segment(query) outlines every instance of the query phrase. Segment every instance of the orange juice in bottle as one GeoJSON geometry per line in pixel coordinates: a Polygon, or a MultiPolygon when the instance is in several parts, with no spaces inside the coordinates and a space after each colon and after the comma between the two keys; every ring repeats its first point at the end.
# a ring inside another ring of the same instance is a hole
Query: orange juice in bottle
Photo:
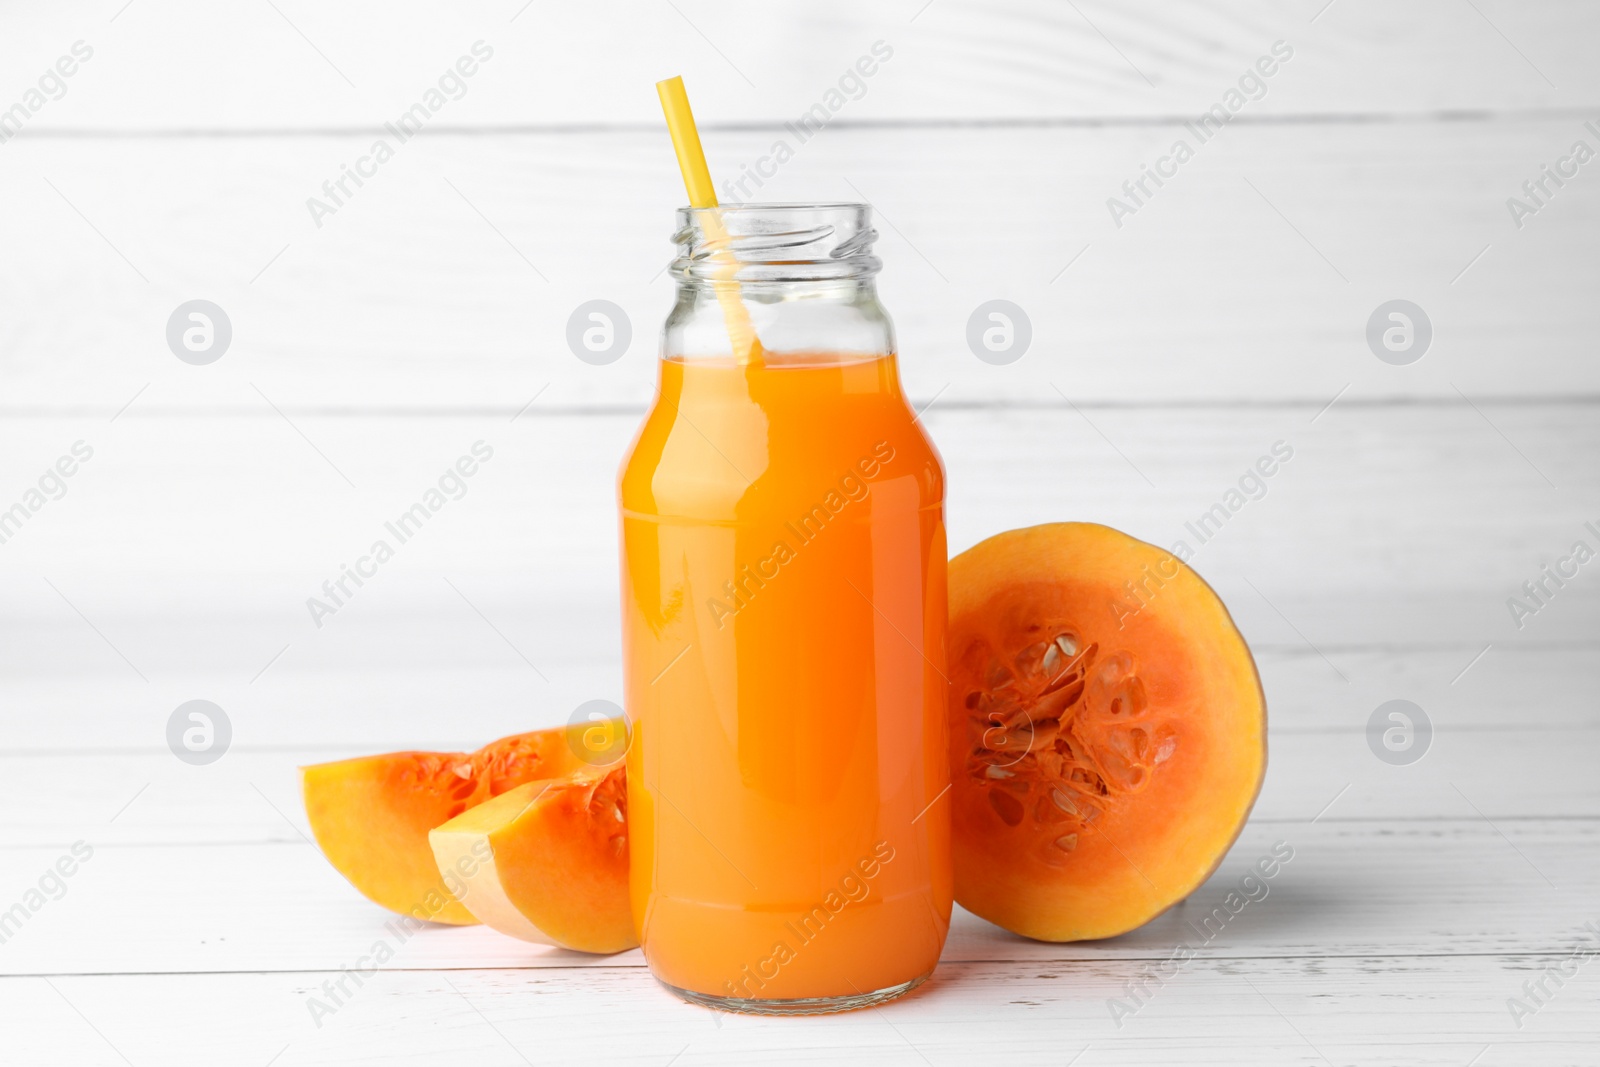
{"type": "Polygon", "coordinates": [[[951,912],[945,704],[946,557],[943,466],[901,390],[890,321],[876,299],[870,208],[856,203],[689,208],[679,211],[676,304],[666,324],[656,400],[625,459],[620,479],[625,693],[634,733],[627,761],[633,916],[656,979],[686,999],[728,1010],[800,1014],[865,1006],[902,994],[931,973],[943,945],[951,912]],[[760,343],[741,351],[729,317],[729,300],[740,304],[760,343]]]}

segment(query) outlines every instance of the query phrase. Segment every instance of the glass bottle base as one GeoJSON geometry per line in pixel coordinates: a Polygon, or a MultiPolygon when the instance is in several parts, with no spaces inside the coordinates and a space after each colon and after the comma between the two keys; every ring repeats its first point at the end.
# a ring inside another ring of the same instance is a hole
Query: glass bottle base
{"type": "Polygon", "coordinates": [[[664,988],[685,1001],[715,1010],[748,1014],[776,1016],[790,1016],[832,1013],[874,1007],[904,995],[924,982],[929,975],[922,975],[908,981],[869,992],[829,997],[770,999],[713,995],[682,989],[657,979],[664,988]]]}

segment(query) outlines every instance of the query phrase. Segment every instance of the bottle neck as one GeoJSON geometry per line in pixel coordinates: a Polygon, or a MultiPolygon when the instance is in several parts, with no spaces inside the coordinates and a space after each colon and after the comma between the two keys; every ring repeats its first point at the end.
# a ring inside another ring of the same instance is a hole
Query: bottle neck
{"type": "MultiPolygon", "coordinates": [[[[830,362],[857,362],[895,354],[896,349],[892,321],[879,301],[874,279],[868,277],[817,282],[768,282],[740,285],[735,297],[768,358],[774,364],[803,358],[811,363],[825,355],[830,362]]],[[[728,288],[724,283],[680,282],[676,302],[664,326],[661,353],[665,359],[718,360],[735,358],[729,327],[728,288]]]]}
{"type": "Polygon", "coordinates": [[[870,208],[861,204],[820,204],[816,205],[740,205],[716,209],[680,209],[675,241],[681,250],[671,269],[679,284],[677,300],[664,328],[662,354],[667,359],[720,360],[745,354],[751,330],[771,362],[858,362],[894,354],[893,327],[877,296],[875,277],[882,264],[870,251],[877,234],[870,225],[870,208]]]}

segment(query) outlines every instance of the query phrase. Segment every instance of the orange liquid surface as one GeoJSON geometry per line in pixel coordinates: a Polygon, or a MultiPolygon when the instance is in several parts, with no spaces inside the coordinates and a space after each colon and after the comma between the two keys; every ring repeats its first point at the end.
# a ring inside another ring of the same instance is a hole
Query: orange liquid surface
{"type": "Polygon", "coordinates": [[[943,466],[902,395],[893,357],[847,359],[813,354],[744,367],[729,361],[663,361],[660,397],[640,431],[621,475],[625,689],[635,733],[628,757],[632,904],[647,960],[658,978],[677,987],[711,995],[774,999],[850,996],[905,982],[931,972],[945,940],[951,909],[944,633],[947,613],[943,466]]]}

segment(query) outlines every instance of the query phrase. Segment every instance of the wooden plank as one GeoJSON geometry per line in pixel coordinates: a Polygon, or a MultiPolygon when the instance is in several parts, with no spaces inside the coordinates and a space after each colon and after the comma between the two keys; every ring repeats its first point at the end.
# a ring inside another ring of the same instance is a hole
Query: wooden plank
{"type": "MultiPolygon", "coordinates": [[[[1575,116],[1496,122],[1243,125],[1226,129],[1118,228],[1106,203],[1175,141],[1166,127],[840,129],[807,145],[760,194],[778,199],[871,199],[880,211],[883,298],[897,324],[905,378],[914,397],[958,404],[993,402],[1301,402],[1314,411],[1332,400],[1589,395],[1600,393],[1600,368],[1588,357],[1600,263],[1586,252],[1596,238],[1600,184],[1575,179],[1519,231],[1505,201],[1586,132],[1575,116]],[[1422,361],[1401,368],[1378,361],[1365,342],[1366,321],[1380,304],[1401,297],[1423,306],[1435,335],[1422,361]],[[981,303],[1001,296],[1023,307],[1033,324],[1030,350],[1008,367],[981,362],[966,345],[967,320],[981,303]]],[[[6,411],[91,409],[109,416],[138,396],[131,410],[264,411],[263,394],[288,411],[489,407],[510,415],[537,394],[539,408],[645,404],[651,393],[657,330],[672,298],[665,267],[679,183],[657,132],[415,138],[318,228],[305,204],[371,145],[359,135],[161,140],[19,138],[6,146],[0,240],[18,250],[0,276],[11,309],[0,329],[6,411]],[[200,296],[223,306],[235,329],[229,353],[206,368],[183,364],[166,349],[165,323],[180,303],[200,296]],[[580,363],[565,346],[565,323],[579,304],[601,297],[624,307],[634,327],[629,352],[608,367],[580,363]]],[[[734,130],[711,140],[712,164],[724,173],[770,149],[769,134],[734,130]]]]}
{"type": "MultiPolygon", "coordinates": [[[[1333,408],[1312,422],[1313,410],[1276,408],[1068,410],[945,410],[937,404],[923,416],[950,472],[949,519],[953,552],[1001,529],[1049,520],[1098,520],[1169,548],[1185,541],[1195,564],[1247,618],[1278,619],[1268,643],[1300,643],[1271,607],[1248,593],[1247,577],[1311,636],[1362,648],[1392,640],[1412,645],[1593,641],[1583,572],[1517,631],[1504,602],[1585,533],[1600,476],[1584,460],[1600,443],[1600,427],[1591,404],[1333,408]],[[1202,543],[1193,525],[1229,495],[1277,441],[1295,451],[1264,484],[1202,543]],[[1358,618],[1334,605],[1383,597],[1408,619],[1358,618]],[[1470,619],[1426,614],[1430,597],[1478,596],[1470,619]],[[1314,591],[1329,629],[1279,600],[1314,591]]],[[[14,618],[40,623],[59,615],[60,599],[37,576],[82,583],[86,614],[135,608],[142,625],[168,603],[181,616],[202,604],[236,617],[263,608],[282,620],[279,642],[239,658],[249,677],[292,636],[349,631],[368,603],[396,597],[430,604],[455,598],[438,574],[489,574],[500,587],[475,592],[532,617],[552,601],[587,618],[610,618],[616,593],[613,479],[639,415],[529,415],[510,422],[487,415],[376,419],[300,416],[292,425],[266,407],[258,417],[9,420],[0,425],[0,481],[9,505],[79,439],[97,450],[68,481],[65,495],[46,504],[5,542],[4,582],[14,618]],[[318,631],[304,601],[376,538],[478,440],[497,450],[425,532],[401,546],[386,570],[318,631]],[[134,604],[120,602],[121,590],[149,594],[134,604]]],[[[121,630],[135,663],[157,652],[121,630]]]]}
{"type": "MultiPolygon", "coordinates": [[[[297,766],[396,749],[438,748],[448,752],[476,746],[495,734],[463,738],[440,732],[463,729],[461,712],[395,724],[378,715],[357,718],[377,735],[360,744],[259,746],[251,738],[261,723],[290,714],[271,707],[230,706],[236,739],[220,762],[200,768],[180,764],[162,747],[16,752],[5,758],[0,848],[64,848],[78,838],[112,847],[304,844],[308,830],[301,810],[297,766]],[[54,791],[51,783],[74,782],[70,795],[54,791]]],[[[1339,716],[1336,727],[1306,733],[1272,727],[1270,768],[1253,817],[1260,823],[1289,826],[1309,821],[1457,820],[1481,816],[1496,820],[1600,817],[1600,788],[1586,771],[1600,735],[1594,727],[1463,727],[1436,705],[1432,710],[1436,730],[1422,760],[1410,766],[1384,766],[1370,750],[1363,731],[1372,708],[1361,706],[1339,716]],[[1494,788],[1501,779],[1517,781],[1515,790],[1494,788]]],[[[146,738],[166,723],[163,715],[142,715],[146,738]]],[[[547,713],[517,727],[559,725],[562,717],[547,713]]]]}
{"type": "Polygon", "coordinates": [[[278,1053],[277,1064],[427,1064],[451,1057],[498,1063],[750,1064],[870,1061],[912,1067],[979,1060],[1080,1065],[1191,1064],[1308,1064],[1379,1062],[1392,1065],[1585,1063],[1599,1040],[1600,1001],[1590,963],[1517,1030],[1504,1003],[1561,956],[1303,959],[1191,962],[1118,1029],[1107,1007],[1149,963],[1129,961],[1026,967],[1010,963],[943,963],[924,989],[879,1011],[785,1020],[711,1013],[684,1005],[656,986],[640,968],[592,968],[566,971],[470,970],[378,973],[316,1027],[306,1003],[331,976],[320,972],[191,976],[88,977],[0,980],[8,1005],[35,1025],[7,1028],[0,1041],[8,1061],[85,1067],[166,1064],[264,1063],[278,1053]]]}
{"type": "Polygon", "coordinates": [[[1525,5],[1485,3],[1481,10],[1437,1],[1396,7],[1226,0],[1191,5],[1009,2],[903,0],[869,8],[839,0],[750,5],[692,0],[671,6],[638,2],[558,11],[513,0],[451,5],[352,3],[331,11],[300,3],[226,9],[189,0],[125,12],[115,3],[88,9],[46,7],[9,13],[0,62],[19,72],[45,71],[78,38],[95,47],[93,57],[30,122],[30,129],[212,129],[376,126],[408,109],[480,38],[494,50],[457,99],[454,85],[432,121],[451,125],[655,123],[660,119],[649,82],[679,71],[688,78],[700,113],[718,121],[777,123],[822,102],[848,69],[880,39],[894,51],[856,99],[838,100],[836,121],[1069,116],[1132,118],[1198,112],[1214,104],[1280,39],[1295,51],[1245,113],[1259,115],[1536,108],[1595,99],[1597,87],[1586,53],[1600,26],[1592,7],[1573,0],[1525,5]]]}
{"type": "MultiPolygon", "coordinates": [[[[1600,796],[1590,776],[1594,731],[1540,736],[1541,759],[1507,732],[1439,738],[1437,751],[1410,768],[1387,767],[1373,758],[1360,738],[1291,737],[1278,742],[1261,806],[1218,872],[1179,909],[1126,936],[1101,943],[1054,946],[1017,939],[970,916],[960,919],[946,950],[947,960],[1078,960],[1163,954],[1216,907],[1275,842],[1286,841],[1295,853],[1260,904],[1240,916],[1244,936],[1217,937],[1210,949],[1239,957],[1548,952],[1567,942],[1587,920],[1600,882],[1600,796]],[[1530,903],[1526,908],[1505,908],[1508,893],[1530,903]],[[1506,779],[1519,783],[1514,791],[1493,788],[1506,779]]],[[[179,767],[165,752],[159,757],[30,760],[79,786],[66,798],[24,789],[31,775],[19,765],[18,785],[8,785],[0,862],[0,899],[15,901],[79,838],[94,849],[59,899],[47,902],[7,944],[0,965],[9,974],[338,969],[385,933],[390,914],[358,897],[304,836],[289,756],[238,753],[206,768],[179,767]]],[[[396,968],[635,965],[638,957],[599,960],[515,942],[483,929],[437,928],[409,939],[396,968]]]]}
{"type": "MultiPolygon", "coordinates": [[[[218,702],[235,722],[237,751],[294,750],[283,759],[304,762],[375,751],[414,748],[462,750],[519,730],[559,724],[585,699],[620,700],[620,653],[606,620],[585,618],[573,640],[596,643],[586,656],[564,655],[538,660],[551,682],[547,687],[489,631],[487,647],[466,630],[434,636],[414,617],[348,651],[348,669],[338,671],[294,645],[253,685],[249,678],[275,655],[273,627],[260,619],[206,624],[151,620],[163,640],[177,644],[206,639],[242,658],[245,650],[260,649],[256,665],[193,671],[142,683],[105,646],[89,647],[94,634],[70,629],[64,620],[38,630],[6,657],[12,663],[22,648],[56,660],[96,661],[73,674],[19,666],[2,688],[8,718],[6,753],[21,762],[82,751],[139,757],[159,742],[165,719],[184,700],[202,698],[218,702]]],[[[1308,745],[1344,745],[1382,702],[1401,697],[1423,706],[1438,733],[1503,730],[1531,767],[1560,734],[1600,727],[1594,696],[1599,668],[1594,647],[1492,647],[1454,686],[1449,683],[1482,649],[1464,645],[1383,651],[1322,646],[1353,680],[1348,686],[1310,648],[1254,641],[1275,738],[1304,735],[1308,745]]],[[[496,624],[533,649],[549,631],[496,610],[496,624]]],[[[122,800],[109,793],[83,793],[84,819],[106,818],[122,800]]],[[[21,774],[12,764],[18,790],[46,789],[54,771],[21,774]]],[[[1540,786],[1561,792],[1570,783],[1533,776],[1540,786]]],[[[112,780],[129,793],[140,783],[119,775],[112,780]]]]}

